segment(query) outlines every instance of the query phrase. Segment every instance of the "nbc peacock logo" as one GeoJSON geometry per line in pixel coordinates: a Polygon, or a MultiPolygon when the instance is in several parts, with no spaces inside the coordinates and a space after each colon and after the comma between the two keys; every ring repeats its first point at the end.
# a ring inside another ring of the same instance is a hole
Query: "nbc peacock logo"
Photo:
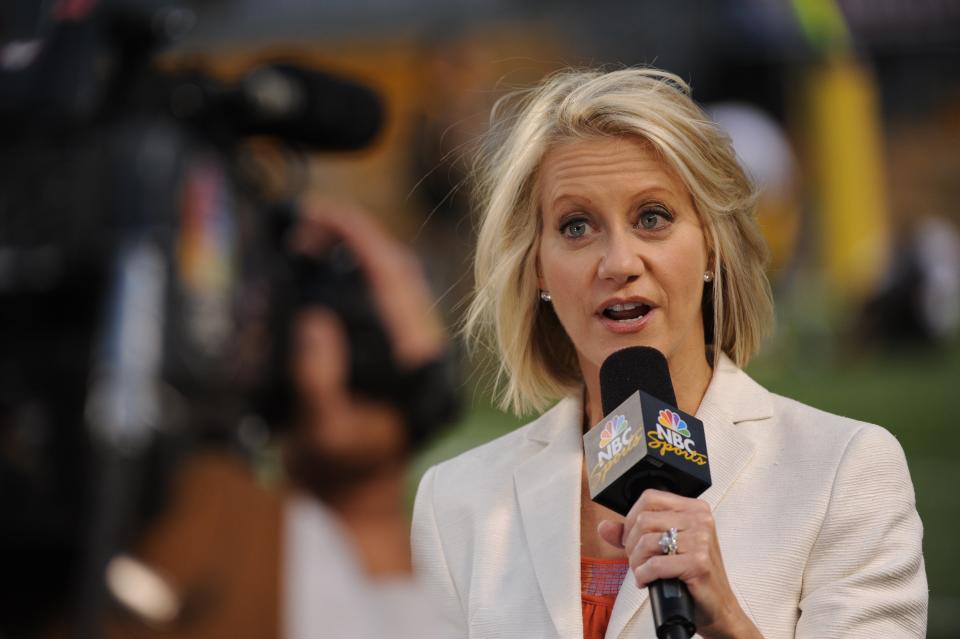
{"type": "Polygon", "coordinates": [[[602,431],[601,431],[599,444],[600,448],[605,448],[616,438],[628,428],[628,424],[624,415],[618,415],[607,421],[602,431]]]}
{"type": "Polygon", "coordinates": [[[639,443],[640,439],[632,437],[632,430],[628,421],[624,415],[616,415],[607,421],[600,433],[597,463],[599,468],[605,464],[613,464],[622,456],[626,454],[639,443]]]}
{"type": "Polygon", "coordinates": [[[678,413],[668,409],[661,409],[654,430],[647,430],[648,446],[651,450],[657,450],[662,457],[669,452],[686,459],[698,465],[703,465],[707,463],[706,455],[698,451],[696,442],[692,438],[686,423],[678,413]]]}
{"type": "Polygon", "coordinates": [[[690,437],[690,433],[684,420],[675,411],[664,409],[659,411],[658,423],[686,437],[690,437]]]}

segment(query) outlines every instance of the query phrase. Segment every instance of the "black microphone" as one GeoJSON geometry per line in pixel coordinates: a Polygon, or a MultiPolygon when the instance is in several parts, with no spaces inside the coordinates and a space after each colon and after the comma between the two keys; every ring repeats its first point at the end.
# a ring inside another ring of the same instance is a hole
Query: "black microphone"
{"type": "MultiPolygon", "coordinates": [[[[591,499],[625,516],[645,489],[654,488],[689,497],[697,497],[711,485],[703,423],[676,408],[676,399],[666,360],[662,353],[650,347],[632,347],[615,352],[606,359],[600,368],[600,386],[604,419],[583,436],[591,499]]],[[[686,639],[695,633],[693,600],[684,583],[678,579],[665,579],[649,583],[650,598],[658,639],[686,639]]]]}
{"type": "Polygon", "coordinates": [[[266,136],[278,139],[285,143],[303,146],[323,151],[340,151],[359,150],[369,145],[381,130],[384,118],[384,109],[379,97],[372,89],[342,77],[289,64],[275,63],[255,68],[234,83],[225,84],[202,73],[185,72],[172,76],[167,89],[171,111],[178,118],[192,122],[206,132],[220,131],[230,138],[252,136],[266,136]]]}
{"type": "Polygon", "coordinates": [[[242,135],[266,135],[324,150],[358,150],[371,143],[381,129],[383,118],[383,109],[380,99],[371,89],[337,76],[288,64],[271,64],[256,69],[242,77],[231,97],[233,104],[238,107],[234,114],[238,132],[242,135]]]}

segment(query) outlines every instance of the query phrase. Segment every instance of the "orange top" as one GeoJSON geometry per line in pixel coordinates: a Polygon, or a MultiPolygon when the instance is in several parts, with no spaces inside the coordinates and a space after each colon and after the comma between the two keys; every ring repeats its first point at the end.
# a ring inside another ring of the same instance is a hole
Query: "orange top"
{"type": "Polygon", "coordinates": [[[587,557],[581,557],[581,594],[584,634],[584,639],[603,639],[611,616],[613,606],[621,584],[629,568],[627,559],[603,559],[587,557]]]}

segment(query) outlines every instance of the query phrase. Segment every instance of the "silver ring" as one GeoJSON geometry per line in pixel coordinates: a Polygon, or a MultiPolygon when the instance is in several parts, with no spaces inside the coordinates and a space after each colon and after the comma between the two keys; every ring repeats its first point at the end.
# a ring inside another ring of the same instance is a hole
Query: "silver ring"
{"type": "Polygon", "coordinates": [[[667,531],[663,532],[658,542],[663,555],[673,555],[678,553],[678,532],[676,528],[671,528],[667,531]]]}

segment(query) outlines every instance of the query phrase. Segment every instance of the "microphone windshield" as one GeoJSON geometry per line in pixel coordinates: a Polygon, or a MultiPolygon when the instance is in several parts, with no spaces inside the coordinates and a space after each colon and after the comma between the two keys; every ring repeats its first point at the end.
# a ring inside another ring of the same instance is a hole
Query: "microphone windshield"
{"type": "Polygon", "coordinates": [[[341,151],[360,149],[370,144],[381,130],[384,118],[384,110],[379,96],[369,88],[341,77],[288,64],[276,63],[255,69],[240,81],[238,123],[241,134],[275,136],[285,141],[298,143],[322,150],[341,151]]]}
{"type": "Polygon", "coordinates": [[[672,406],[676,406],[676,399],[666,359],[660,351],[646,346],[637,346],[623,349],[615,352],[606,358],[600,369],[600,386],[603,414],[608,415],[634,392],[640,390],[672,406]]]}

